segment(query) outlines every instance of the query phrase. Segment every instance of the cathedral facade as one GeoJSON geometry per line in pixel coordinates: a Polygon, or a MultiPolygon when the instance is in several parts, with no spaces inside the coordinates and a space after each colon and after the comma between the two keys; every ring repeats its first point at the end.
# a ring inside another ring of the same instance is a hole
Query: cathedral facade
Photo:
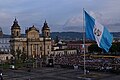
{"type": "Polygon", "coordinates": [[[38,57],[41,58],[43,56],[48,56],[51,52],[51,41],[50,32],[50,28],[48,26],[47,22],[45,21],[41,31],[42,31],[42,33],[40,36],[40,32],[33,24],[33,26],[28,28],[28,29],[25,30],[25,34],[26,35],[22,36],[21,31],[21,29],[16,18],[15,19],[12,26],[11,27],[11,33],[10,46],[11,54],[13,54],[15,56],[19,54],[23,54],[27,56],[28,58],[30,57],[34,58],[38,57]]]}

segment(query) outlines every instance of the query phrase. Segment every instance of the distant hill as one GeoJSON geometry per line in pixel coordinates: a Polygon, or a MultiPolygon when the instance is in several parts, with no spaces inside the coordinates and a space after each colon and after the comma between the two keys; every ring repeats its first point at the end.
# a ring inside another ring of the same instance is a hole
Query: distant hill
{"type": "Polygon", "coordinates": [[[120,38],[120,32],[111,32],[111,34],[112,34],[114,38],[120,38]]]}
{"type": "MultiPolygon", "coordinates": [[[[51,35],[52,39],[56,39],[56,37],[57,35],[59,39],[66,40],[81,40],[83,38],[82,33],[83,32],[52,32],[51,35]]],[[[111,34],[112,34],[114,38],[120,38],[120,32],[111,32],[111,34]]]]}
{"type": "MultiPolygon", "coordinates": [[[[55,40],[56,38],[57,35],[59,39],[66,40],[81,40],[83,37],[82,32],[51,32],[51,38],[55,40]]],[[[112,34],[114,38],[120,38],[120,32],[111,32],[111,34],[112,34]]],[[[3,37],[6,38],[10,38],[10,35],[4,34],[1,38],[3,37]]],[[[20,35],[23,37],[26,37],[26,35],[24,34],[20,35]]],[[[40,33],[40,35],[41,35],[41,34],[40,33]]]]}

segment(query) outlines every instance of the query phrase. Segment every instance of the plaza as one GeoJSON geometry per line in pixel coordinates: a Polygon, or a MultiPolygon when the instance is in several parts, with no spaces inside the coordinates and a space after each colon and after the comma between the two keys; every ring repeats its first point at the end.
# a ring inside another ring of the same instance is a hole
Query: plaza
{"type": "Polygon", "coordinates": [[[29,73],[27,68],[24,69],[12,70],[11,69],[3,70],[3,76],[4,80],[118,80],[120,79],[120,75],[110,73],[102,72],[96,72],[90,71],[90,73],[86,75],[90,75],[89,77],[83,78],[83,71],[81,69],[75,70],[75,69],[59,68],[41,67],[43,68],[37,68],[31,69],[31,70],[29,73]]]}

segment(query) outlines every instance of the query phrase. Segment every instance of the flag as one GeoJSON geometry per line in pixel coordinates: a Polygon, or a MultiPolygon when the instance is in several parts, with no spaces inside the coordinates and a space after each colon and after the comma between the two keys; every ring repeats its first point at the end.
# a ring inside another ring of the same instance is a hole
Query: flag
{"type": "Polygon", "coordinates": [[[98,46],[103,49],[107,52],[108,52],[110,47],[111,47],[112,43],[113,37],[107,29],[107,28],[102,25],[98,22],[84,10],[85,16],[85,26],[86,38],[88,38],[92,40],[95,40],[96,41],[98,46]]]}

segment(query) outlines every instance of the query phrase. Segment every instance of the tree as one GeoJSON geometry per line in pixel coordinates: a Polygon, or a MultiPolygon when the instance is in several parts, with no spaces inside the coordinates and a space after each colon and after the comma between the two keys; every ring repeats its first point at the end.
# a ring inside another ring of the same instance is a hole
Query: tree
{"type": "Polygon", "coordinates": [[[27,55],[23,52],[22,51],[21,57],[20,57],[23,62],[24,62],[27,57],[27,55]]]}
{"type": "Polygon", "coordinates": [[[11,53],[15,58],[15,52],[12,48],[11,53]]]}
{"type": "Polygon", "coordinates": [[[117,44],[115,43],[113,43],[109,51],[112,53],[116,53],[117,51],[117,44]]]}
{"type": "Polygon", "coordinates": [[[120,42],[116,43],[117,47],[117,52],[120,52],[120,42]]]}
{"type": "Polygon", "coordinates": [[[116,42],[118,43],[113,43],[110,49],[110,51],[111,53],[120,54],[120,42],[116,42]]]}
{"type": "Polygon", "coordinates": [[[88,47],[88,51],[92,53],[93,52],[102,52],[102,49],[97,46],[99,45],[95,44],[93,44],[88,47]]]}
{"type": "Polygon", "coordinates": [[[21,54],[22,54],[20,49],[17,49],[16,52],[17,53],[16,56],[17,59],[20,59],[21,54]]]}

